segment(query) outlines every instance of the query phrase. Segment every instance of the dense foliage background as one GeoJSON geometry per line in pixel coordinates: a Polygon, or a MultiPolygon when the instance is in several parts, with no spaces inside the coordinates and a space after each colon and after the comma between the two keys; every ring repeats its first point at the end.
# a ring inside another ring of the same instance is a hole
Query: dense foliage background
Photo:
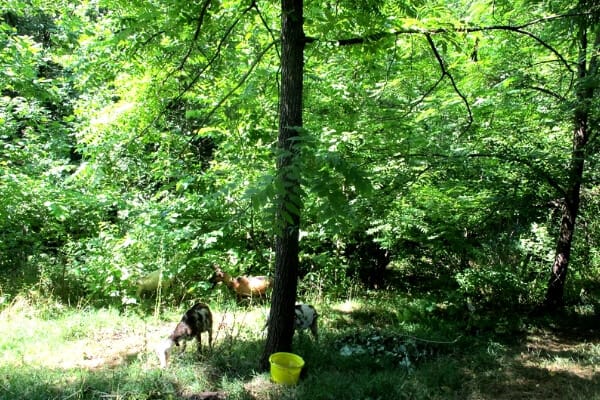
{"type": "MultiPolygon", "coordinates": [[[[304,118],[300,167],[302,202],[288,204],[290,216],[302,212],[300,240],[300,290],[336,295],[358,283],[376,289],[397,288],[408,292],[415,284],[442,291],[454,305],[529,310],[544,300],[560,230],[561,212],[569,188],[575,113],[584,103],[589,116],[581,199],[565,290],[566,303],[597,310],[600,291],[600,249],[598,151],[598,97],[582,98],[580,90],[598,88],[598,75],[592,62],[598,51],[598,9],[593,2],[417,1],[346,1],[305,3],[306,32],[304,118]],[[589,75],[582,80],[575,65],[582,60],[580,32],[589,30],[589,75]]],[[[68,1],[12,0],[0,4],[0,300],[5,303],[21,291],[36,291],[72,302],[123,306],[140,302],[137,281],[157,269],[169,281],[177,281],[161,294],[168,301],[211,296],[208,279],[216,263],[232,273],[269,274],[273,266],[273,238],[278,227],[273,200],[282,189],[275,178],[279,83],[279,7],[270,1],[68,1]]]]}

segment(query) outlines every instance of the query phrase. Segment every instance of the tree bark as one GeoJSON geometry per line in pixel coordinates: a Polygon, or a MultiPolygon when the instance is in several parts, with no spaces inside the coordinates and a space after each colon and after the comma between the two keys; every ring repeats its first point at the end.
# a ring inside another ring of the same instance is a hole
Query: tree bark
{"type": "Polygon", "coordinates": [[[586,19],[581,19],[579,25],[578,41],[579,49],[579,56],[577,66],[578,76],[576,90],[576,108],[574,112],[573,146],[569,171],[569,179],[565,194],[565,201],[563,206],[561,222],[554,262],[552,266],[550,279],[548,285],[544,306],[550,311],[556,310],[564,305],[564,286],[566,281],[575,229],[575,224],[580,205],[580,191],[583,178],[587,144],[591,134],[589,125],[590,113],[590,104],[594,95],[594,85],[589,84],[590,78],[597,76],[597,56],[600,49],[600,32],[597,26],[593,29],[595,38],[589,63],[589,69],[587,64],[588,46],[588,27],[586,19]]]}
{"type": "Polygon", "coordinates": [[[277,185],[279,192],[276,200],[275,243],[275,273],[268,330],[264,351],[259,364],[261,371],[269,368],[269,357],[272,353],[291,350],[294,331],[294,308],[296,297],[298,273],[299,231],[301,203],[300,196],[300,170],[299,161],[301,140],[297,140],[302,131],[303,55],[305,40],[303,28],[303,0],[282,0],[281,61],[281,77],[277,166],[277,185]]]}

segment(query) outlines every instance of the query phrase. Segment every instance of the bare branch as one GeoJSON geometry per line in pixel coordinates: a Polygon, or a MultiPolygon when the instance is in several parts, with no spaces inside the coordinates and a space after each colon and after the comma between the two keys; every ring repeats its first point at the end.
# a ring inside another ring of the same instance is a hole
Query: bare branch
{"type": "Polygon", "coordinates": [[[565,66],[569,72],[574,72],[573,70],[567,61],[558,51],[549,44],[540,38],[533,34],[527,31],[526,31],[519,28],[515,29],[505,29],[507,30],[516,32],[531,37],[554,54],[565,66]]]}
{"type": "Polygon", "coordinates": [[[189,58],[198,39],[202,24],[207,11],[210,4],[211,0],[206,0],[203,6],[197,21],[197,24],[193,39],[188,48],[187,52],[182,59],[179,65],[175,70],[180,70],[184,67],[187,60],[189,58]]]}
{"type": "MultiPolygon", "coordinates": [[[[164,115],[166,111],[171,105],[176,103],[192,88],[193,88],[200,78],[213,64],[217,60],[221,53],[221,50],[226,40],[243,17],[256,6],[253,1],[248,7],[244,9],[241,13],[226,30],[224,34],[221,38],[214,53],[210,59],[194,76],[189,82],[184,85],[183,89],[179,91],[178,95],[172,99],[159,111],[155,117],[145,128],[141,130],[140,135],[144,134],[164,115]]],[[[163,83],[172,75],[173,71],[168,74],[163,83]]],[[[196,32],[199,32],[199,26],[198,24],[196,32]]],[[[180,64],[182,68],[185,63],[184,62],[180,64]]],[[[206,0],[206,3],[210,3],[211,0],[206,0]]],[[[211,114],[215,112],[212,110],[211,114]]],[[[188,52],[188,57],[190,53],[188,52]]]]}
{"type": "Polygon", "coordinates": [[[488,155],[495,157],[499,159],[504,160],[515,162],[526,166],[532,171],[542,178],[553,188],[562,196],[566,196],[566,191],[560,184],[557,180],[553,178],[551,174],[534,164],[530,158],[524,158],[512,155],[505,154],[503,155],[488,155]]]}
{"type": "MultiPolygon", "coordinates": [[[[270,27],[266,19],[263,15],[255,1],[254,0],[253,5],[253,6],[261,20],[261,21],[266,29],[268,31],[272,38],[273,42],[278,42],[278,38],[270,27]]],[[[277,51],[278,57],[280,57],[279,51],[277,51]]]]}
{"type": "MultiPolygon", "coordinates": [[[[594,33],[595,36],[592,50],[592,54],[589,62],[588,75],[597,79],[599,73],[600,55],[600,27],[596,26],[594,33]]],[[[589,129],[589,142],[595,145],[599,134],[600,134],[597,123],[591,123],[589,129]]],[[[590,87],[593,92],[597,91],[597,87],[590,87]]],[[[590,114],[590,119],[594,119],[594,113],[590,114]]],[[[595,93],[592,93],[590,98],[593,98],[595,93]]]]}
{"type": "Polygon", "coordinates": [[[176,102],[182,98],[184,94],[188,92],[197,83],[200,78],[213,64],[217,60],[221,53],[221,50],[226,40],[245,14],[254,8],[254,4],[252,4],[244,10],[233,22],[227,29],[218,44],[216,50],[211,58],[194,76],[183,88],[177,96],[170,101],[170,103],[176,102]]]}
{"type": "Polygon", "coordinates": [[[549,172],[538,166],[529,158],[512,155],[510,149],[505,152],[493,153],[472,153],[461,155],[452,155],[440,153],[409,153],[407,154],[397,153],[391,156],[397,158],[406,158],[421,157],[429,160],[434,159],[444,159],[448,160],[465,158],[470,159],[482,158],[483,159],[487,158],[494,159],[521,164],[525,166],[539,177],[543,178],[548,185],[557,191],[559,195],[564,197],[566,193],[565,189],[560,184],[549,172]]]}
{"type": "Polygon", "coordinates": [[[409,113],[413,110],[415,106],[423,102],[437,87],[443,80],[444,78],[444,74],[442,74],[438,81],[431,86],[421,97],[421,98],[416,101],[412,102],[410,106],[409,113]]]}
{"type": "Polygon", "coordinates": [[[246,81],[256,66],[259,64],[263,57],[277,42],[273,41],[264,49],[258,54],[258,56],[250,66],[250,67],[235,86],[226,94],[222,97],[219,101],[208,113],[204,118],[201,125],[205,125],[219,108],[224,104],[226,100],[234,94],[246,81]]]}
{"type": "MultiPolygon", "coordinates": [[[[554,20],[591,15],[591,13],[573,13],[549,16],[531,21],[518,25],[495,25],[479,27],[475,26],[471,27],[441,28],[428,29],[424,28],[413,28],[401,29],[390,32],[381,32],[359,37],[334,40],[332,43],[343,46],[362,44],[378,41],[385,38],[406,34],[424,34],[428,35],[454,33],[460,32],[465,33],[499,30],[509,31],[521,34],[530,37],[554,54],[566,68],[570,72],[574,72],[572,68],[565,58],[551,45],[532,33],[524,29],[534,25],[554,20]]],[[[316,41],[316,38],[310,38],[310,42],[316,41]]]]}
{"type": "Polygon", "coordinates": [[[442,72],[442,76],[436,85],[437,86],[443,77],[447,76],[450,81],[452,86],[457,94],[462,100],[466,107],[468,112],[468,123],[464,130],[469,128],[473,121],[473,117],[471,109],[467,99],[461,92],[457,86],[452,74],[450,74],[446,67],[444,62],[432,39],[430,34],[424,34],[437,60],[439,65],[442,72]]]}
{"type": "MultiPolygon", "coordinates": [[[[257,57],[246,72],[235,86],[219,100],[219,102],[208,112],[199,125],[204,126],[208,123],[214,114],[240,87],[244,84],[255,68],[260,62],[264,56],[278,41],[273,41],[259,53],[257,57]]],[[[193,142],[195,138],[193,135],[187,141],[188,144],[193,142]]]]}
{"type": "Polygon", "coordinates": [[[211,0],[206,0],[199,15],[197,20],[196,29],[193,37],[188,47],[186,52],[179,63],[177,67],[168,72],[162,82],[162,86],[176,71],[179,71],[183,69],[187,61],[191,55],[199,37],[200,31],[211,0]]]}
{"type": "Polygon", "coordinates": [[[545,88],[537,86],[523,86],[524,89],[529,89],[541,92],[554,98],[560,101],[565,101],[566,99],[565,97],[560,94],[545,88]]]}

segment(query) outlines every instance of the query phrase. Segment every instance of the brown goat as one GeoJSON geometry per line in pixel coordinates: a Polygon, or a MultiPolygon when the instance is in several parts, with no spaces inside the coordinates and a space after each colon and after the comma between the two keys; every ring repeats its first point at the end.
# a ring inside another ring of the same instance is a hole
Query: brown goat
{"type": "Polygon", "coordinates": [[[265,297],[267,291],[272,285],[272,280],[265,276],[241,276],[234,278],[226,272],[222,271],[219,267],[215,266],[215,272],[209,281],[213,284],[213,288],[218,282],[223,282],[230,288],[234,290],[239,301],[243,298],[261,297],[265,297]]]}

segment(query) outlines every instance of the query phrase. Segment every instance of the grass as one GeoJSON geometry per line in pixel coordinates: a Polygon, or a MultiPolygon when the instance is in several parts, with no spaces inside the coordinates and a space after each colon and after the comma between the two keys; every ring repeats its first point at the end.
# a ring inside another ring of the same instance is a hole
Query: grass
{"type": "Polygon", "coordinates": [[[264,327],[266,306],[241,307],[223,300],[211,305],[215,318],[215,348],[197,356],[194,343],[183,353],[174,352],[170,367],[160,370],[152,347],[167,335],[179,319],[183,309],[162,310],[157,318],[151,310],[145,315],[137,310],[122,312],[110,309],[67,308],[46,299],[19,297],[0,310],[0,399],[105,399],[201,399],[203,394],[214,392],[227,399],[503,399],[600,399],[600,339],[592,320],[573,314],[561,320],[530,322],[526,325],[494,316],[469,317],[454,305],[406,297],[397,293],[381,292],[356,293],[352,299],[313,301],[320,312],[320,341],[316,344],[309,335],[295,335],[293,349],[307,361],[300,383],[292,388],[271,383],[268,374],[256,370],[266,334],[264,327]]]}

